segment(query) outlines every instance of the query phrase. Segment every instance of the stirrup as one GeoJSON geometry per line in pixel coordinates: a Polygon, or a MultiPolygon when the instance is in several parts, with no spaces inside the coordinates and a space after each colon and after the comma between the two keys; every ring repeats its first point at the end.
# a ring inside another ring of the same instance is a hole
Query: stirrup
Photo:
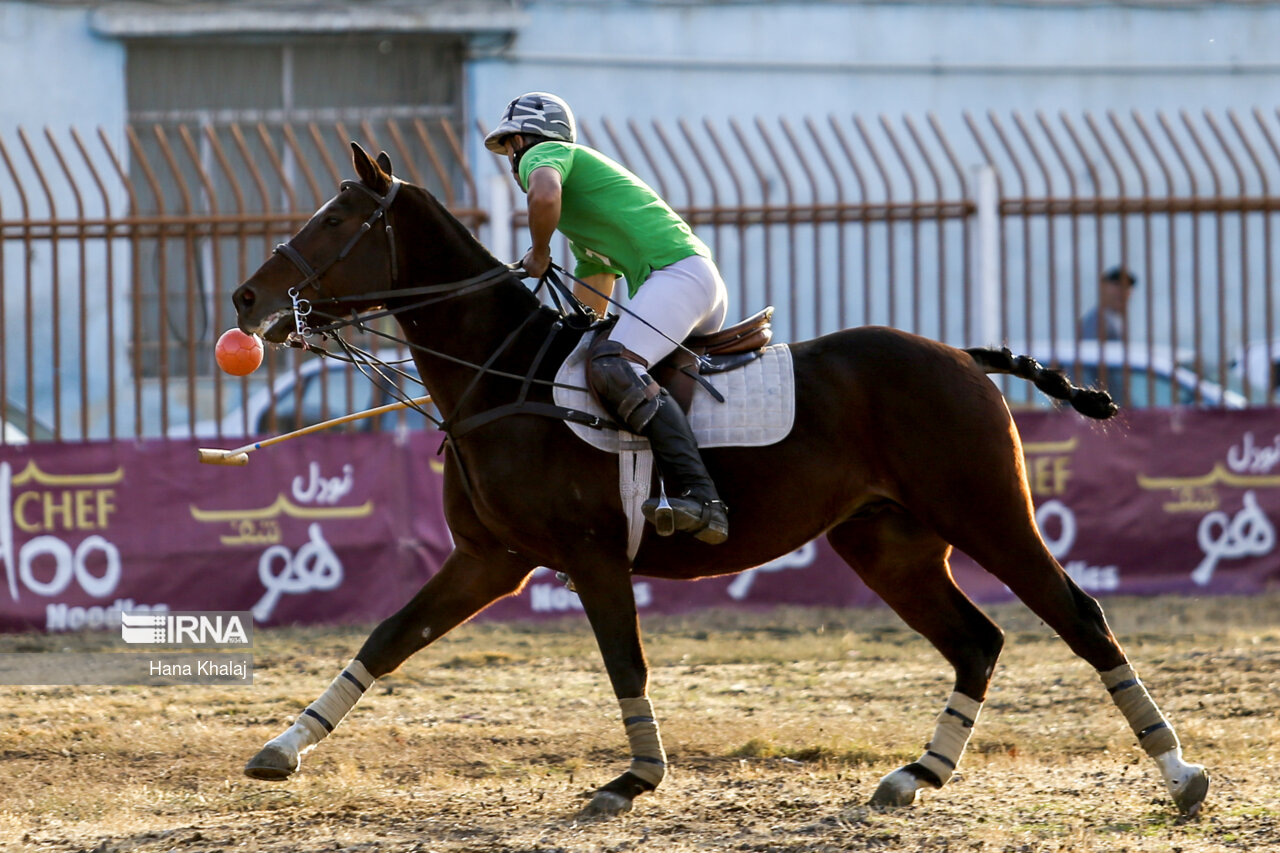
{"type": "Polygon", "coordinates": [[[642,512],[645,518],[654,525],[659,536],[670,536],[677,531],[690,532],[699,540],[713,545],[722,543],[728,539],[727,509],[721,500],[703,502],[693,497],[686,496],[669,498],[664,494],[657,498],[652,498],[642,503],[642,512]]]}

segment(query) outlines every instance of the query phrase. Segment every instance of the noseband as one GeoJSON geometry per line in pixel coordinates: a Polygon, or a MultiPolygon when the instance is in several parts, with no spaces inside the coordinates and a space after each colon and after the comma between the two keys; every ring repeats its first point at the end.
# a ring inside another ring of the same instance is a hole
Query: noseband
{"type": "Polygon", "coordinates": [[[286,257],[303,275],[304,279],[287,292],[293,304],[297,336],[304,340],[311,332],[306,319],[312,311],[311,301],[301,297],[301,293],[305,288],[314,287],[319,294],[319,281],[328,270],[345,259],[364,235],[369,232],[379,220],[384,220],[390,266],[390,279],[393,289],[398,279],[397,256],[393,229],[390,217],[390,208],[402,184],[401,180],[393,177],[388,191],[382,196],[362,183],[354,181],[343,181],[338,190],[356,189],[371,197],[377,206],[373,212],[361,225],[359,230],[349,239],[336,256],[318,267],[313,267],[292,245],[292,241],[276,245],[272,253],[286,257]]]}

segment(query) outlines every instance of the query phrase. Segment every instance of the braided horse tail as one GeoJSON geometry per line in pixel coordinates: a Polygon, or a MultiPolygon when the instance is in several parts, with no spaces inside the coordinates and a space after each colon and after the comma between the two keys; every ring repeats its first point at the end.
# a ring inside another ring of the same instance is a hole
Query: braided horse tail
{"type": "Polygon", "coordinates": [[[1119,408],[1105,390],[1092,388],[1084,388],[1074,385],[1062,370],[1045,368],[1032,358],[1024,355],[1014,356],[1008,348],[995,348],[983,347],[964,349],[986,374],[1008,374],[1032,382],[1041,391],[1054,399],[1066,401],[1078,412],[1092,419],[1105,420],[1116,414],[1119,408]]]}

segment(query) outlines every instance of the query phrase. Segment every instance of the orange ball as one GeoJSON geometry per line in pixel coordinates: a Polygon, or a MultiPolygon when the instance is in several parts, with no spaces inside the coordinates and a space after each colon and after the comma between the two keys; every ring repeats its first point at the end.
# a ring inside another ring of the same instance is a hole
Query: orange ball
{"type": "Polygon", "coordinates": [[[263,359],[263,348],[260,339],[255,335],[246,334],[237,328],[232,328],[222,334],[216,344],[215,357],[218,365],[226,373],[236,376],[245,376],[255,371],[260,365],[263,359]]]}

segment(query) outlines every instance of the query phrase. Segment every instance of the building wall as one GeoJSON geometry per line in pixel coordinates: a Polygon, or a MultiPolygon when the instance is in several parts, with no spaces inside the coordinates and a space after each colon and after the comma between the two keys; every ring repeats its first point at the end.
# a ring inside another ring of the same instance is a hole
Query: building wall
{"type": "Polygon", "coordinates": [[[1270,102],[1280,68],[1273,47],[1280,30],[1280,5],[1247,3],[1093,4],[746,2],[669,4],[559,0],[531,0],[526,6],[531,21],[507,49],[471,62],[472,104],[481,119],[495,114],[513,94],[538,88],[562,93],[585,115],[636,116],[824,115],[828,113],[957,113],[963,110],[1177,108],[1270,102]]]}
{"type": "Polygon", "coordinates": [[[88,25],[87,8],[77,6],[6,2],[0,4],[0,79],[6,80],[5,95],[0,101],[0,130],[7,132],[20,124],[33,132],[44,125],[119,128],[123,126],[125,109],[124,45],[94,36],[88,25]]]}
{"type": "MultiPolygon", "coordinates": [[[[100,128],[117,151],[123,148],[125,117],[125,50],[121,43],[97,37],[90,29],[86,7],[5,1],[0,4],[0,79],[6,82],[0,105],[0,135],[23,184],[21,195],[8,168],[0,166],[0,212],[4,219],[22,219],[24,209],[31,219],[49,219],[51,205],[62,216],[74,216],[79,207],[44,136],[45,128],[53,129],[65,146],[67,129],[74,126],[91,147],[100,128]],[[21,127],[51,187],[52,203],[31,168],[31,160],[16,130],[21,127]]],[[[99,424],[106,418],[107,350],[115,350],[115,381],[123,386],[132,380],[127,367],[127,335],[99,320],[79,329],[79,274],[74,248],[66,245],[59,251],[57,300],[49,286],[56,262],[47,240],[29,248],[31,300],[28,304],[23,252],[13,250],[22,243],[6,240],[4,262],[5,350],[6,397],[24,405],[27,398],[26,354],[15,350],[25,335],[9,334],[15,325],[25,324],[29,309],[38,342],[31,360],[36,414],[51,427],[56,410],[67,434],[79,434],[79,398],[70,382],[62,384],[60,406],[54,404],[54,373],[79,374],[78,355],[82,348],[93,355],[88,365],[93,387],[102,391],[91,403],[90,421],[99,424]],[[53,322],[60,323],[62,353],[52,351],[53,322]]],[[[105,318],[107,297],[99,277],[90,275],[83,302],[90,317],[105,318]]],[[[62,151],[68,167],[87,186],[93,186],[74,147],[62,151]]],[[[86,216],[101,216],[103,203],[92,194],[79,200],[86,216]]],[[[116,281],[127,281],[127,256],[123,250],[115,254],[116,281]]],[[[118,317],[127,316],[126,290],[122,287],[115,295],[118,317]]]]}

